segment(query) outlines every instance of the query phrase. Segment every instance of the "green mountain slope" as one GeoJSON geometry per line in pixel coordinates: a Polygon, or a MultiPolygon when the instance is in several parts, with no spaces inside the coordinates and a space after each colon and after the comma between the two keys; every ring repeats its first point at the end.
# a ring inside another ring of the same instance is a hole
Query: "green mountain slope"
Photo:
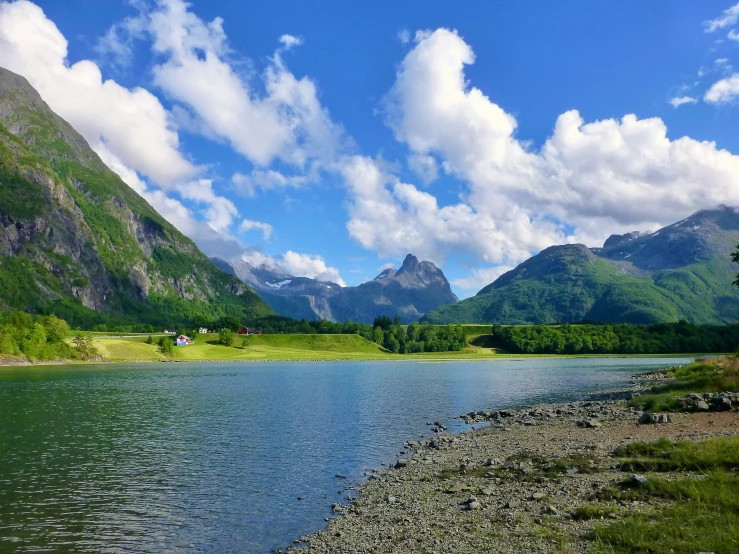
{"type": "Polygon", "coordinates": [[[628,235],[610,238],[603,249],[590,249],[581,245],[567,245],[548,248],[484,288],[475,296],[452,305],[443,306],[428,313],[422,320],[439,324],[456,323],[543,324],[576,322],[585,320],[614,323],[650,323],[683,320],[706,325],[739,322],[739,289],[731,285],[735,271],[728,259],[732,247],[739,242],[739,216],[730,208],[722,208],[704,211],[650,235],[628,235]]]}
{"type": "Polygon", "coordinates": [[[53,113],[24,78],[0,68],[0,311],[23,310],[35,313],[54,313],[80,326],[101,322],[143,322],[166,325],[190,321],[198,314],[210,318],[229,315],[245,319],[273,313],[255,292],[235,277],[220,270],[190,241],[165,220],[142,198],[106,167],[81,136],[69,124],[53,113]]]}

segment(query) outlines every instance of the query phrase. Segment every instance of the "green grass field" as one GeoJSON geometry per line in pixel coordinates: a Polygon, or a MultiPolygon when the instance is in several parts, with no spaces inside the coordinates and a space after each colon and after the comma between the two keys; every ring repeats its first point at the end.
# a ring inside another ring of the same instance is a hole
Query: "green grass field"
{"type": "Polygon", "coordinates": [[[171,355],[165,356],[160,353],[156,344],[146,344],[146,337],[108,337],[98,336],[93,338],[94,345],[106,360],[119,362],[134,361],[265,361],[316,360],[379,360],[489,358],[498,356],[494,350],[471,346],[460,352],[429,353],[406,355],[392,354],[385,351],[378,345],[357,335],[326,335],[277,334],[273,335],[252,335],[247,338],[247,347],[242,347],[243,337],[237,336],[233,346],[229,347],[215,344],[218,335],[200,335],[195,338],[195,344],[182,347],[176,347],[171,355]]]}

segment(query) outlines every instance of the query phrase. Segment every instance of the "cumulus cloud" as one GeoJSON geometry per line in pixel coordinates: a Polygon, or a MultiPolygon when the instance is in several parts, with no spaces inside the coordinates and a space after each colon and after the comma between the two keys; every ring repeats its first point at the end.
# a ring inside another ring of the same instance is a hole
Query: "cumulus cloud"
{"type": "Polygon", "coordinates": [[[473,269],[468,277],[453,280],[451,284],[463,290],[465,297],[471,296],[489,284],[493,282],[499,277],[505,273],[513,269],[513,266],[497,266],[493,267],[473,269]]]}
{"type": "MultiPolygon", "coordinates": [[[[515,225],[516,220],[527,221],[532,233],[546,236],[545,240],[564,238],[552,221],[562,222],[576,229],[569,240],[600,240],[607,231],[672,222],[700,207],[739,202],[739,158],[709,142],[701,142],[685,137],[670,141],[665,123],[659,118],[641,119],[633,116],[586,123],[575,109],[563,114],[556,121],[552,135],[538,152],[516,137],[517,120],[489,99],[482,91],[468,84],[463,67],[475,61],[472,50],[457,33],[443,29],[417,34],[415,48],[404,58],[386,102],[387,121],[397,138],[407,144],[414,154],[440,156],[442,169],[470,183],[465,204],[481,218],[490,217],[497,229],[515,225]]],[[[525,234],[506,232],[508,240],[528,249],[532,242],[525,234]]],[[[438,209],[426,202],[432,214],[438,209]]]]}
{"type": "Polygon", "coordinates": [[[411,170],[415,172],[424,184],[428,185],[437,179],[438,173],[438,169],[436,161],[433,156],[417,154],[408,155],[408,165],[411,170]]]}
{"type": "Polygon", "coordinates": [[[310,175],[298,174],[300,175],[286,175],[276,170],[270,169],[264,170],[256,169],[248,174],[238,172],[233,175],[231,181],[234,190],[241,195],[249,197],[254,197],[258,190],[266,191],[271,190],[279,190],[291,188],[300,188],[310,183],[311,179],[310,175]]]}
{"type": "MultiPolygon", "coordinates": [[[[234,149],[256,165],[265,167],[277,159],[300,168],[313,159],[330,159],[342,147],[343,129],[332,121],[328,112],[320,103],[315,83],[307,77],[297,78],[286,67],[280,50],[276,51],[264,72],[259,75],[242,74],[229,61],[231,55],[221,17],[207,23],[189,10],[189,5],[182,0],[158,0],[156,7],[139,15],[146,19],[146,29],[153,41],[152,50],[162,61],[153,67],[154,83],[175,100],[184,105],[198,123],[193,127],[203,129],[209,137],[218,137],[229,142],[234,149]]],[[[284,34],[280,39],[284,50],[301,44],[301,39],[284,34]]]]}
{"type": "Polygon", "coordinates": [[[527,258],[530,252],[567,239],[558,224],[530,218],[524,211],[514,207],[505,220],[499,220],[489,213],[478,212],[465,202],[441,207],[433,195],[417,189],[414,185],[400,182],[395,176],[387,172],[373,159],[361,156],[344,158],[339,169],[349,190],[351,201],[349,207],[350,220],[347,225],[350,234],[364,247],[375,251],[382,257],[399,256],[409,252],[442,266],[449,252],[469,252],[490,263],[517,263],[527,258]]]}
{"type": "Polygon", "coordinates": [[[55,112],[71,123],[97,151],[103,144],[126,165],[165,187],[192,177],[200,170],[179,151],[179,138],[168,117],[168,113],[156,97],[142,88],[128,89],[111,80],[104,80],[98,65],[86,59],[69,66],[67,58],[67,41],[54,23],[47,18],[41,8],[26,0],[0,3],[0,65],[27,78],[55,112]]]}
{"type": "Polygon", "coordinates": [[[273,271],[287,275],[302,276],[316,279],[320,281],[334,282],[343,287],[347,285],[341,277],[338,269],[327,265],[321,257],[297,253],[291,250],[281,256],[273,257],[257,251],[252,251],[245,254],[240,258],[255,267],[264,267],[273,271]]]}
{"type": "Polygon", "coordinates": [[[385,256],[396,256],[411,251],[440,265],[451,252],[468,253],[496,267],[478,270],[454,284],[469,291],[549,245],[571,242],[599,245],[610,233],[630,231],[634,228],[654,228],[682,218],[700,208],[739,203],[739,158],[709,142],[700,142],[687,137],[669,140],[665,123],[659,118],[640,119],[633,115],[586,123],[575,109],[558,116],[551,135],[537,151],[516,136],[517,121],[479,89],[469,84],[463,68],[476,60],[473,51],[455,31],[441,30],[416,33],[416,44],[400,64],[395,81],[384,102],[386,121],[397,139],[410,148],[409,165],[422,175],[424,167],[418,160],[434,160],[435,168],[468,184],[458,203],[441,206],[435,196],[401,180],[376,160],[363,156],[346,156],[338,166],[350,195],[348,231],[362,246],[385,256]]]}
{"type": "Polygon", "coordinates": [[[739,95],[739,73],[735,73],[727,78],[719,80],[711,86],[704,96],[704,101],[715,104],[726,103],[731,101],[739,95]]]}
{"type": "Polygon", "coordinates": [[[707,33],[712,33],[716,31],[736,24],[739,17],[739,2],[737,4],[727,9],[718,17],[714,19],[705,21],[703,24],[707,33]]]}
{"type": "Polygon", "coordinates": [[[675,108],[677,108],[682,105],[687,104],[692,104],[697,103],[697,99],[693,97],[687,96],[683,96],[681,97],[675,97],[671,98],[668,102],[675,108]]]}
{"type": "Polygon", "coordinates": [[[205,206],[205,215],[208,225],[217,232],[227,235],[234,220],[238,215],[238,210],[234,204],[228,199],[215,193],[213,189],[213,181],[209,179],[202,179],[179,186],[179,191],[181,196],[198,204],[205,206]]]}
{"type": "Polygon", "coordinates": [[[273,232],[273,228],[270,224],[262,222],[244,219],[239,227],[239,231],[244,233],[253,230],[257,230],[261,231],[263,236],[264,240],[269,240],[273,232]]]}

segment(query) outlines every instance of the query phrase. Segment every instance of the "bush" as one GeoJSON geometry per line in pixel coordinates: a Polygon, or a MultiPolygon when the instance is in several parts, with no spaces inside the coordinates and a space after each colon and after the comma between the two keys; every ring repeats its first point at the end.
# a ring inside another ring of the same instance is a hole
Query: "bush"
{"type": "Polygon", "coordinates": [[[225,328],[220,331],[218,340],[218,344],[225,346],[232,346],[235,339],[233,331],[227,328],[225,328]]]}

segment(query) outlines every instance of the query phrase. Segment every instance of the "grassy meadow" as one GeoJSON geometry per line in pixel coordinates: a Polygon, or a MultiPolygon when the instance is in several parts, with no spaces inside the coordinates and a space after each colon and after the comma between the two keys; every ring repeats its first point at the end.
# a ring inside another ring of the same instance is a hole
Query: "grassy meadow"
{"type": "Polygon", "coordinates": [[[125,362],[140,361],[179,361],[184,362],[207,361],[284,361],[357,360],[489,358],[497,356],[496,350],[470,346],[459,352],[450,352],[411,354],[391,354],[376,344],[357,335],[278,334],[272,335],[251,335],[246,338],[246,346],[242,346],[245,337],[237,336],[233,346],[216,345],[218,335],[196,335],[194,344],[183,347],[176,347],[171,355],[162,354],[157,344],[146,344],[147,335],[115,337],[109,336],[94,336],[93,343],[105,361],[125,362]]]}

